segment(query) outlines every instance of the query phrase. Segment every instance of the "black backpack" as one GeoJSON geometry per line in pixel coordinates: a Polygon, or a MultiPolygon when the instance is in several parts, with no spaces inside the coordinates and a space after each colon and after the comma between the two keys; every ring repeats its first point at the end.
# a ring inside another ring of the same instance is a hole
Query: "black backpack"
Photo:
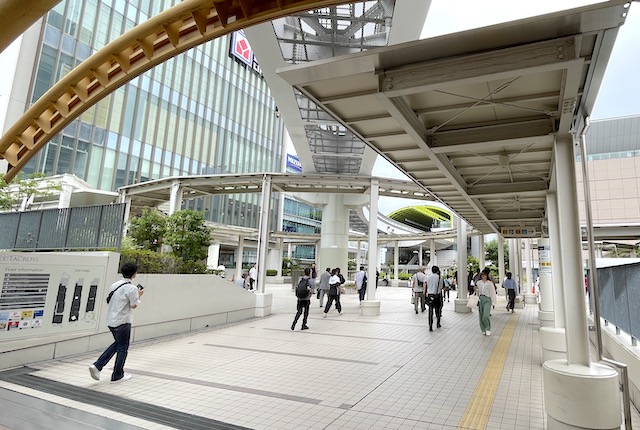
{"type": "Polygon", "coordinates": [[[307,298],[309,294],[308,287],[309,283],[309,279],[304,277],[300,279],[298,286],[297,286],[295,291],[296,297],[300,298],[301,299],[305,299],[307,298]]]}

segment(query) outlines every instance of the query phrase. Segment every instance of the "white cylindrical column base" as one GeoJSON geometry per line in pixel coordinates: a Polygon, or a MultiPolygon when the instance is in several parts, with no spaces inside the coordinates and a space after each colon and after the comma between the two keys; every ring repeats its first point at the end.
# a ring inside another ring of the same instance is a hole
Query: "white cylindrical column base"
{"type": "Polygon", "coordinates": [[[376,300],[365,300],[360,303],[362,304],[361,311],[362,316],[380,316],[380,301],[376,300]]]}
{"type": "Polygon", "coordinates": [[[522,294],[516,296],[514,306],[515,309],[524,309],[525,304],[524,297],[522,294]]]}
{"type": "Polygon", "coordinates": [[[525,304],[537,304],[537,295],[532,293],[526,293],[525,292],[524,297],[525,304]]]}
{"type": "Polygon", "coordinates": [[[553,311],[545,311],[539,310],[539,314],[540,326],[543,327],[554,327],[555,325],[555,315],[553,311]]]}
{"type": "Polygon", "coordinates": [[[272,309],[273,295],[270,293],[255,293],[256,298],[255,313],[255,317],[263,317],[272,314],[272,309]]]}
{"type": "Polygon", "coordinates": [[[569,365],[566,360],[550,360],[543,364],[544,403],[548,417],[547,430],[568,429],[619,429],[622,422],[618,372],[610,367],[597,363],[591,363],[590,367],[578,365],[569,365]]]}
{"type": "Polygon", "coordinates": [[[468,299],[455,299],[454,302],[455,308],[455,312],[460,313],[468,313],[472,312],[472,309],[466,306],[468,301],[468,299]]]}
{"type": "Polygon", "coordinates": [[[566,340],[566,333],[564,328],[546,327],[541,327],[539,330],[541,350],[542,350],[542,363],[543,363],[549,360],[562,359],[567,359],[566,340]]]}

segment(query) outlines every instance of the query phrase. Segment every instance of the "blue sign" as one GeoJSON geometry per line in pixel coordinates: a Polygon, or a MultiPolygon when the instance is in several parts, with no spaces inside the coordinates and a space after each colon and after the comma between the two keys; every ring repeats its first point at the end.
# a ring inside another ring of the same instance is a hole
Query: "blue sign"
{"type": "Polygon", "coordinates": [[[291,170],[291,171],[299,173],[302,173],[302,165],[298,157],[294,155],[288,154],[287,155],[287,161],[286,168],[287,166],[287,171],[291,170]]]}

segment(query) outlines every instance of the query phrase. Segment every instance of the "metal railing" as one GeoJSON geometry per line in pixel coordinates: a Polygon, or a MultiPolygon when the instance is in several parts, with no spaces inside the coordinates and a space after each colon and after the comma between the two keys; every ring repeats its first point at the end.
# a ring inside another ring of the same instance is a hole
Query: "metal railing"
{"type": "Polygon", "coordinates": [[[114,248],[119,251],[122,239],[126,204],[118,204],[106,205],[5,213],[0,214],[0,249],[20,251],[37,250],[109,249],[114,248]]]}

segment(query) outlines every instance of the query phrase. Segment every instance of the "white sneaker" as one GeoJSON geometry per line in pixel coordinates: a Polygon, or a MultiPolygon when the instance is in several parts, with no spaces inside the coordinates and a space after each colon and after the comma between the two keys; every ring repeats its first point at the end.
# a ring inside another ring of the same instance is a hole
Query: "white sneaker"
{"type": "Polygon", "coordinates": [[[327,313],[323,313],[323,318],[326,318],[327,317],[327,313]]]}
{"type": "Polygon", "coordinates": [[[486,331],[485,335],[486,334],[488,336],[492,335],[491,334],[491,332],[490,331],[486,331]]]}
{"type": "Polygon", "coordinates": [[[112,380],[111,383],[117,383],[127,381],[131,379],[132,379],[132,375],[130,374],[125,373],[123,377],[117,380],[112,380]]]}
{"type": "Polygon", "coordinates": [[[91,377],[95,380],[100,380],[100,370],[98,370],[96,366],[92,364],[89,368],[89,370],[91,377]]]}

